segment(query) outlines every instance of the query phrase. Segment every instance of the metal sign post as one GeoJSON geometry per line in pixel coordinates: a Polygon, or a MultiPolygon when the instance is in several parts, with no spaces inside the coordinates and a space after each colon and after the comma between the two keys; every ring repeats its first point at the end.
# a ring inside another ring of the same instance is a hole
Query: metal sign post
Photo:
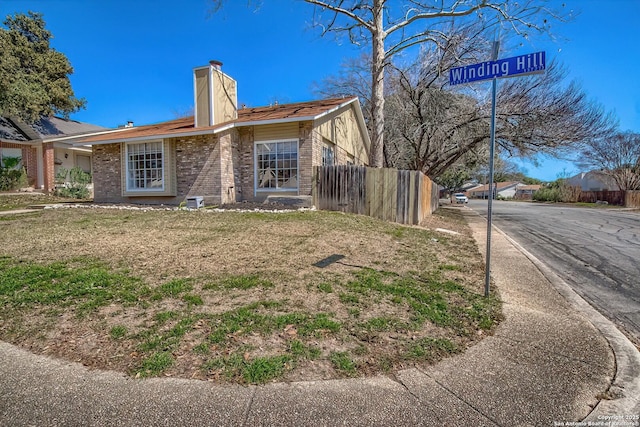
{"type": "Polygon", "coordinates": [[[450,69],[450,85],[462,84],[492,79],[492,109],[491,114],[489,168],[487,231],[485,276],[484,296],[488,298],[490,291],[491,240],[492,224],[492,205],[494,194],[494,166],[495,144],[496,103],[497,83],[497,78],[520,76],[532,74],[543,73],[546,67],[546,61],[545,52],[539,52],[498,60],[499,42],[495,41],[493,45],[492,60],[467,66],[450,69]]]}
{"type": "MultiPolygon", "coordinates": [[[[494,186],[494,167],[495,145],[495,131],[496,109],[497,77],[492,78],[492,104],[490,130],[490,142],[489,165],[489,179],[488,188],[489,194],[488,201],[486,254],[485,279],[484,295],[488,298],[490,290],[490,276],[491,254],[492,217],[493,188],[494,186]]],[[[495,41],[493,47],[492,60],[496,62],[499,51],[499,41],[495,41]]]]}

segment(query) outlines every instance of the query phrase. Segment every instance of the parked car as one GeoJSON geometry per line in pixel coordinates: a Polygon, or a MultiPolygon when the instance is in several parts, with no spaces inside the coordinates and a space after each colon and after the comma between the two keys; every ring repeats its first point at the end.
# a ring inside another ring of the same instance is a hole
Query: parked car
{"type": "Polygon", "coordinates": [[[455,196],[456,203],[468,203],[468,197],[463,193],[457,193],[453,195],[455,196]]]}

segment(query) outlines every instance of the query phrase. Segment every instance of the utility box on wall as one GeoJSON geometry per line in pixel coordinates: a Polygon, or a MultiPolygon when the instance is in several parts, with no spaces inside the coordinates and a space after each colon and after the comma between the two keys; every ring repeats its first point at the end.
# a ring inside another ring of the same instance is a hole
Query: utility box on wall
{"type": "Polygon", "coordinates": [[[203,196],[194,196],[193,197],[189,197],[186,199],[187,203],[186,205],[188,209],[196,209],[203,208],[204,206],[203,196]]]}

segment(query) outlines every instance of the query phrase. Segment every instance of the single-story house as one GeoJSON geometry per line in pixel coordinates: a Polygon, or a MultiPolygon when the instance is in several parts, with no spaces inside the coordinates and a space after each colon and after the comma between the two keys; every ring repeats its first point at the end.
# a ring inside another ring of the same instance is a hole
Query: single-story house
{"type": "Polygon", "coordinates": [[[91,147],[73,146],[73,141],[87,134],[108,131],[106,128],[59,117],[44,117],[34,124],[28,124],[16,117],[0,117],[0,161],[5,164],[2,159],[12,158],[17,160],[17,167],[25,167],[30,187],[48,192],[55,188],[55,177],[60,168],[70,169],[77,166],[83,169],[86,173],[91,173],[91,147]]]}
{"type": "Polygon", "coordinates": [[[221,63],[212,60],[208,65],[193,69],[195,116],[85,138],[81,143],[92,145],[94,201],[99,203],[180,204],[191,198],[202,197],[206,204],[225,204],[243,201],[263,201],[269,196],[311,196],[314,165],[348,164],[367,165],[370,143],[358,97],[342,98],[250,108],[237,106],[237,82],[221,71],[221,63]]]}
{"type": "MultiPolygon", "coordinates": [[[[507,198],[514,198],[518,186],[522,186],[522,183],[518,182],[499,182],[494,184],[493,193],[494,197],[507,198]]],[[[491,192],[489,189],[489,185],[486,184],[467,191],[467,197],[472,198],[488,199],[491,192]]]]}
{"type": "Polygon", "coordinates": [[[583,191],[619,191],[619,188],[612,177],[600,171],[595,170],[588,172],[582,172],[566,180],[567,184],[574,187],[578,187],[583,191]]]}
{"type": "Polygon", "coordinates": [[[534,193],[541,189],[541,185],[523,185],[516,188],[515,198],[521,200],[532,200],[534,193]]]}

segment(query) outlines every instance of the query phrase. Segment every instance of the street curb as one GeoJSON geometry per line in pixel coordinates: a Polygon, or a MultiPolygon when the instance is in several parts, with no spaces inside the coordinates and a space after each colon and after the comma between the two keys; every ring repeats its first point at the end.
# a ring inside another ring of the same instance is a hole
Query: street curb
{"type": "Polygon", "coordinates": [[[582,313],[607,340],[614,354],[616,365],[616,373],[609,390],[612,400],[601,400],[583,421],[588,422],[593,422],[611,420],[619,421],[638,422],[638,418],[625,420],[623,416],[640,415],[640,352],[623,333],[618,330],[614,324],[595,309],[578,294],[561,278],[546,265],[499,228],[493,224],[494,229],[501,234],[517,249],[531,261],[552,285],[571,305],[582,313]],[[612,419],[612,415],[621,418],[612,419]]]}

